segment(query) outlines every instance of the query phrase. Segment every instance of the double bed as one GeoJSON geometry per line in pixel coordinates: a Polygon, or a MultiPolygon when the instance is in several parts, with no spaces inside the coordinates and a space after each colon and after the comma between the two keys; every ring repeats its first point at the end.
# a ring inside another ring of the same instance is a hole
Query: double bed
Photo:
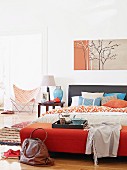
{"type": "MultiPolygon", "coordinates": [[[[81,92],[98,92],[111,93],[116,93],[116,92],[120,93],[118,92],[123,93],[127,93],[127,86],[123,85],[119,86],[121,85],[69,85],[68,90],[68,106],[70,106],[72,101],[72,97],[74,96],[78,96],[81,95],[81,92]]],[[[127,95],[126,95],[124,100],[127,100],[127,95]]]]}
{"type": "MultiPolygon", "coordinates": [[[[60,114],[66,114],[66,113],[70,114],[70,118],[72,119],[75,115],[78,118],[82,118],[89,121],[87,122],[90,124],[105,122],[119,123],[122,125],[126,126],[127,124],[127,107],[121,108],[115,108],[104,106],[95,106],[73,105],[72,107],[72,98],[75,96],[81,96],[81,93],[84,92],[89,92],[94,93],[98,92],[109,93],[122,93],[126,94],[127,92],[127,86],[123,86],[107,85],[69,85],[68,92],[68,107],[58,108],[60,109],[54,109],[42,114],[42,116],[33,122],[52,123],[58,120],[60,116],[60,114]]],[[[124,101],[127,101],[127,95],[125,95],[124,101]]]]}
{"type": "MultiPolygon", "coordinates": [[[[88,132],[87,130],[79,129],[66,129],[52,128],[52,123],[58,120],[60,115],[64,113],[68,114],[69,113],[72,118],[75,114],[77,117],[81,117],[87,119],[89,123],[94,124],[92,123],[110,122],[115,123],[119,123],[123,126],[120,132],[120,138],[118,151],[118,155],[121,156],[127,156],[127,146],[126,148],[127,140],[127,107],[121,108],[113,108],[105,106],[86,106],[82,105],[78,106],[71,106],[72,102],[72,97],[75,96],[81,96],[81,92],[90,92],[94,93],[98,92],[111,93],[127,93],[127,86],[107,85],[69,85],[68,92],[68,107],[58,108],[60,109],[54,109],[43,114],[42,115],[41,117],[36,120],[30,125],[24,128],[20,131],[21,142],[23,142],[25,138],[28,138],[33,129],[40,127],[41,127],[45,128],[48,133],[48,137],[46,141],[46,144],[50,152],[58,152],[79,153],[85,153],[85,149],[88,132]]],[[[36,137],[40,137],[43,141],[43,135],[40,136],[40,131],[33,136],[36,137]]],[[[127,101],[127,95],[126,95],[124,100],[127,101]]]]}

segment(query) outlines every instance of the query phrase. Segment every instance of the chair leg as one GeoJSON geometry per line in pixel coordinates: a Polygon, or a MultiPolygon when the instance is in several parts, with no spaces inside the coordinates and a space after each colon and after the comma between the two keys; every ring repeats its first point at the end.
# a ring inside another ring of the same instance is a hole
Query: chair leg
{"type": "Polygon", "coordinates": [[[12,102],[12,104],[18,112],[20,112],[15,103],[12,102]]]}
{"type": "Polygon", "coordinates": [[[33,113],[35,105],[35,101],[33,104],[32,114],[33,113]]]}
{"type": "MultiPolygon", "coordinates": [[[[23,111],[24,110],[25,112],[24,108],[25,110],[25,107],[27,107],[29,111],[33,113],[35,104],[35,100],[33,103],[33,104],[30,102],[29,102],[25,104],[22,106],[17,103],[12,99],[11,100],[12,104],[19,113],[23,111]],[[29,103],[31,103],[31,105],[29,105],[29,103]],[[31,106],[33,107],[31,108],[30,106],[31,106]],[[20,108],[20,109],[19,110],[19,108],[20,108]]],[[[26,112],[28,112],[27,110],[26,112]]]]}

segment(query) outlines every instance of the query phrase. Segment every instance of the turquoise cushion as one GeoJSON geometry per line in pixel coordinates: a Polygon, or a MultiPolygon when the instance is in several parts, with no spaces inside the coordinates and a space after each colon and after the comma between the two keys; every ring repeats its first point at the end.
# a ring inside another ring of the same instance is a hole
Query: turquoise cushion
{"type": "Polygon", "coordinates": [[[94,106],[100,106],[101,104],[101,98],[99,97],[95,99],[94,106]]]}
{"type": "Polygon", "coordinates": [[[92,99],[84,98],[83,101],[83,105],[88,106],[100,106],[101,102],[101,98],[92,99]]]}
{"type": "Polygon", "coordinates": [[[79,96],[78,103],[78,105],[82,105],[83,103],[83,97],[81,96],[79,96]]]}
{"type": "Polygon", "coordinates": [[[106,93],[105,92],[104,97],[109,96],[113,96],[117,95],[117,98],[123,100],[125,99],[126,93],[106,93]]]}

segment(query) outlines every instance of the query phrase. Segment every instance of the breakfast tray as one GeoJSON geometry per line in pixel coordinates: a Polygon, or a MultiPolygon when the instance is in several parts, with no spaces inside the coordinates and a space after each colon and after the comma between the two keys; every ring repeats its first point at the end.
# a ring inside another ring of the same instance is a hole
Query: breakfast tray
{"type": "Polygon", "coordinates": [[[59,120],[57,121],[52,124],[52,128],[58,128],[71,129],[84,129],[86,126],[85,122],[84,124],[76,125],[72,123],[68,124],[60,124],[60,121],[59,120]]]}

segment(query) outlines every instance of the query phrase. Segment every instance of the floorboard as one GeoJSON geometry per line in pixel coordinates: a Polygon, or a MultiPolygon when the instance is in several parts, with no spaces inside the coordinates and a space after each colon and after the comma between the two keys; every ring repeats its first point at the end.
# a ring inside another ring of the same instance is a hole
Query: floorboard
{"type": "MultiPolygon", "coordinates": [[[[0,170],[41,170],[39,169],[48,170],[59,170],[57,169],[64,170],[107,170],[105,169],[112,170],[127,170],[127,157],[107,158],[102,158],[98,159],[99,163],[98,167],[94,165],[92,156],[90,155],[71,154],[59,153],[50,153],[51,157],[54,158],[55,162],[55,165],[50,167],[38,167],[27,165],[20,163],[18,159],[7,159],[5,160],[1,159],[0,162],[0,170]]],[[[29,114],[30,113],[25,113],[21,114],[20,112],[20,115],[4,115],[0,114],[0,128],[1,128],[8,125],[10,126],[16,123],[19,123],[24,121],[35,120],[37,117],[37,113],[29,114]]],[[[1,153],[8,150],[8,149],[12,149],[15,150],[20,149],[20,146],[14,146],[0,145],[0,153],[1,153]]]]}

